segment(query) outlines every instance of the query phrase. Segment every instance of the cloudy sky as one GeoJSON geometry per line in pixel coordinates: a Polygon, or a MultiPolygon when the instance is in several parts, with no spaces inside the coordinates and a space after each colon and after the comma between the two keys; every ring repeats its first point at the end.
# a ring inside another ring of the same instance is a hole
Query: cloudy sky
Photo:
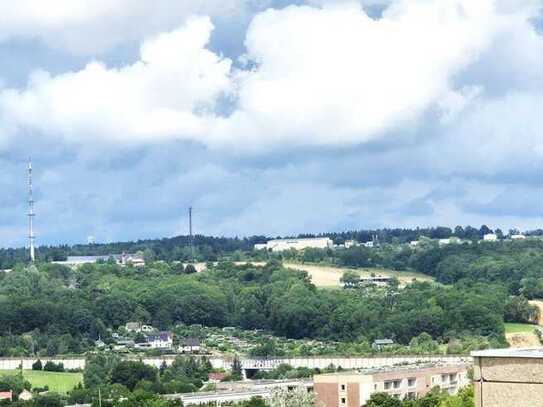
{"type": "Polygon", "coordinates": [[[0,246],[22,246],[26,233],[26,161],[31,154],[35,169],[37,232],[39,244],[85,242],[90,234],[100,242],[187,234],[186,207],[194,206],[196,232],[215,235],[290,234],[388,226],[479,225],[533,229],[543,225],[543,0],[89,0],[20,0],[0,3],[0,246]]]}

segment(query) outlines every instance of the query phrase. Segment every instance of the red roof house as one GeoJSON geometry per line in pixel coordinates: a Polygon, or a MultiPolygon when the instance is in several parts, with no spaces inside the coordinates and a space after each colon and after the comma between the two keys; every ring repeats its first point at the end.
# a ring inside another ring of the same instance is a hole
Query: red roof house
{"type": "Polygon", "coordinates": [[[13,395],[12,391],[9,391],[5,392],[0,392],[0,400],[7,400],[12,401],[13,397],[13,395]]]}

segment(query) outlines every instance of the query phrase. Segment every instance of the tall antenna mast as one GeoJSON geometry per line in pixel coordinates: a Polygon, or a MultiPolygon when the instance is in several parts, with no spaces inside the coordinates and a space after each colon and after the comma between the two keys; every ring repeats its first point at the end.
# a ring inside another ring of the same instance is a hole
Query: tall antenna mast
{"type": "Polygon", "coordinates": [[[31,262],[35,262],[35,249],[34,245],[35,237],[33,229],[33,219],[35,215],[34,210],[33,190],[32,183],[32,163],[31,158],[29,158],[28,167],[28,183],[29,191],[28,189],[29,194],[28,203],[29,208],[28,212],[29,226],[29,244],[30,258],[31,262]]]}
{"type": "Polygon", "coordinates": [[[192,207],[189,207],[189,239],[191,254],[191,262],[194,263],[194,250],[193,241],[192,222],[192,207]]]}

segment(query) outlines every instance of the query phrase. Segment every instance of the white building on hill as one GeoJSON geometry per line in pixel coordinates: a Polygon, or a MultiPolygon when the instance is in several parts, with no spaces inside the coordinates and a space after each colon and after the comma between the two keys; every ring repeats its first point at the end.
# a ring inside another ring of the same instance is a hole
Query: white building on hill
{"type": "Polygon", "coordinates": [[[254,246],[255,250],[259,250],[263,249],[270,250],[276,252],[288,250],[293,249],[298,250],[302,250],[308,248],[317,248],[324,249],[333,247],[333,242],[330,238],[324,237],[322,238],[308,238],[286,239],[278,239],[269,241],[265,244],[258,244],[254,246]]]}

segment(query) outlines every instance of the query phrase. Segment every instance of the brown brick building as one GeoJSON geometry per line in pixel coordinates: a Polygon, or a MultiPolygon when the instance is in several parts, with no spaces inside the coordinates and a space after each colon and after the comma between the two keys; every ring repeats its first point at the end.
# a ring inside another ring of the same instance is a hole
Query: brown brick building
{"type": "Polygon", "coordinates": [[[543,406],[543,347],[533,349],[502,349],[478,351],[472,353],[474,360],[474,371],[475,401],[477,407],[530,407],[543,406]]]}
{"type": "Polygon", "coordinates": [[[453,394],[460,388],[470,383],[467,374],[467,365],[461,365],[416,365],[375,369],[366,369],[362,370],[318,375],[314,376],[314,390],[316,394],[316,407],[360,407],[364,405],[373,393],[385,392],[400,398],[414,398],[424,395],[434,387],[437,386],[453,394]]]}

